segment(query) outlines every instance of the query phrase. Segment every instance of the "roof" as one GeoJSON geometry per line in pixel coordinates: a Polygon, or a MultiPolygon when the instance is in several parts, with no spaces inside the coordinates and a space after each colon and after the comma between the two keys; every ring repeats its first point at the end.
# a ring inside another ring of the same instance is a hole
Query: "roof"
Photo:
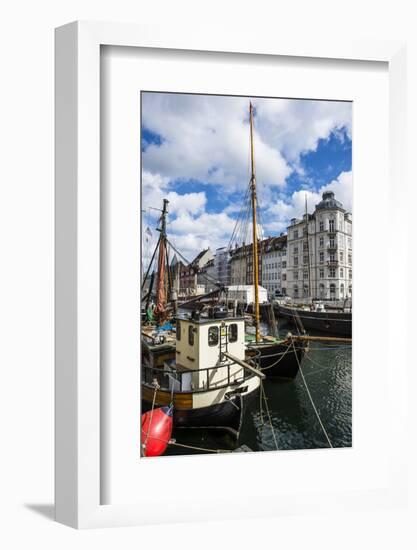
{"type": "Polygon", "coordinates": [[[209,248],[205,249],[198,254],[191,263],[192,264],[196,263],[208,252],[209,248]]]}
{"type": "Polygon", "coordinates": [[[330,191],[327,191],[323,193],[322,197],[322,201],[319,202],[316,206],[316,210],[327,209],[339,209],[343,211],[344,211],[342,203],[336,200],[334,196],[334,192],[330,191]]]}

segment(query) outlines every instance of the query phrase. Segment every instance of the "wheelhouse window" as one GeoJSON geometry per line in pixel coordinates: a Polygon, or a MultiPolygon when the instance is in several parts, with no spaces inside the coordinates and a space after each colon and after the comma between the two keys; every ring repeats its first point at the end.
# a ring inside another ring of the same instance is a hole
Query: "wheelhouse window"
{"type": "Polygon", "coordinates": [[[231,324],[230,324],[228,328],[229,336],[229,342],[231,342],[232,343],[237,341],[238,337],[238,325],[235,323],[231,324]]]}
{"type": "Polygon", "coordinates": [[[188,342],[190,346],[193,346],[194,344],[194,327],[190,325],[188,329],[188,342]]]}
{"type": "Polygon", "coordinates": [[[208,342],[209,346],[214,346],[218,345],[219,339],[219,331],[218,327],[214,326],[209,328],[208,335],[208,342]]]}
{"type": "Polygon", "coordinates": [[[176,340],[179,341],[181,340],[181,324],[179,320],[177,320],[176,325],[176,340]]]}

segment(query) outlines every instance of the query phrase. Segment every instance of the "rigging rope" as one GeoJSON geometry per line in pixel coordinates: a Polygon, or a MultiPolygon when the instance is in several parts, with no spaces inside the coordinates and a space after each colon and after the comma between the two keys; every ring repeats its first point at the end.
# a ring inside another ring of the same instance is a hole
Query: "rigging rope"
{"type": "Polygon", "coordinates": [[[150,419],[147,432],[144,443],[143,442],[143,447],[146,451],[146,446],[149,436],[150,430],[152,423],[153,416],[157,392],[160,387],[157,381],[155,379],[154,384],[154,392],[152,404],[151,411],[150,419]]]}
{"type": "Polygon", "coordinates": [[[293,346],[295,354],[299,368],[300,373],[305,387],[311,403],[316,415],[323,432],[325,436],[330,447],[331,448],[333,448],[333,446],[328,435],[326,430],[322,422],[319,414],[313,400],[309,389],[303,373],[302,368],[295,349],[294,340],[293,342],[293,346]]]}
{"type": "Polygon", "coordinates": [[[268,416],[269,422],[273,437],[276,449],[277,450],[279,450],[278,442],[277,441],[275,431],[273,425],[271,416],[264,387],[263,385],[263,381],[261,379],[260,383],[261,393],[263,396],[265,404],[266,411],[268,416]]]}

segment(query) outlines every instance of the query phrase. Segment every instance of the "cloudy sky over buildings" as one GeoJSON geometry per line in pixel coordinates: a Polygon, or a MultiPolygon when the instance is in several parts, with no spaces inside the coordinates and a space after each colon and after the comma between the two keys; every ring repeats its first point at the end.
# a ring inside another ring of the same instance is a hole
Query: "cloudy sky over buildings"
{"type": "MultiPolygon", "coordinates": [[[[142,228],[144,232],[149,225],[153,235],[147,246],[152,247],[157,235],[155,228],[158,212],[151,208],[161,208],[163,198],[170,200],[168,235],[177,248],[190,260],[201,250],[209,246],[214,250],[229,243],[250,177],[249,106],[249,98],[160,93],[142,93],[142,228]]],[[[307,194],[308,211],[312,212],[323,191],[331,189],[347,210],[352,210],[352,147],[351,136],[352,104],[348,102],[251,98],[255,110],[254,123],[254,140],[256,173],[264,236],[276,235],[285,231],[290,218],[303,216],[307,194]]]]}

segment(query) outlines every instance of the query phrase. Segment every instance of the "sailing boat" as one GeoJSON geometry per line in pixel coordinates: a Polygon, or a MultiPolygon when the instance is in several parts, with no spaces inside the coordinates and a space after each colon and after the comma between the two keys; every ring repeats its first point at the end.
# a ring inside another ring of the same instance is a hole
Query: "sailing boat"
{"type": "Polygon", "coordinates": [[[260,326],[259,281],[259,262],[257,228],[257,194],[255,168],[253,127],[253,106],[250,101],[249,108],[250,134],[250,156],[251,162],[250,195],[252,215],[252,255],[254,298],[253,310],[255,329],[255,337],[254,341],[248,338],[247,347],[247,357],[257,356],[260,369],[269,377],[288,378],[293,378],[297,375],[301,361],[304,355],[306,347],[305,341],[290,334],[284,339],[261,335],[260,326]]]}
{"type": "MultiPolygon", "coordinates": [[[[166,221],[168,201],[164,199],[159,228],[160,235],[151,263],[158,252],[156,292],[156,303],[153,313],[155,324],[142,328],[141,375],[142,413],[158,407],[173,406],[173,423],[175,428],[212,428],[229,432],[238,439],[247,403],[258,395],[261,381],[265,376],[257,367],[256,353],[246,358],[244,318],[229,316],[227,310],[220,306],[210,308],[205,316],[198,309],[175,319],[175,331],[162,331],[169,315],[167,300],[169,281],[169,267],[167,246],[166,221]]],[[[152,290],[152,284],[144,299],[148,302],[152,290]]],[[[150,265],[145,280],[150,271],[150,265]]]]}

